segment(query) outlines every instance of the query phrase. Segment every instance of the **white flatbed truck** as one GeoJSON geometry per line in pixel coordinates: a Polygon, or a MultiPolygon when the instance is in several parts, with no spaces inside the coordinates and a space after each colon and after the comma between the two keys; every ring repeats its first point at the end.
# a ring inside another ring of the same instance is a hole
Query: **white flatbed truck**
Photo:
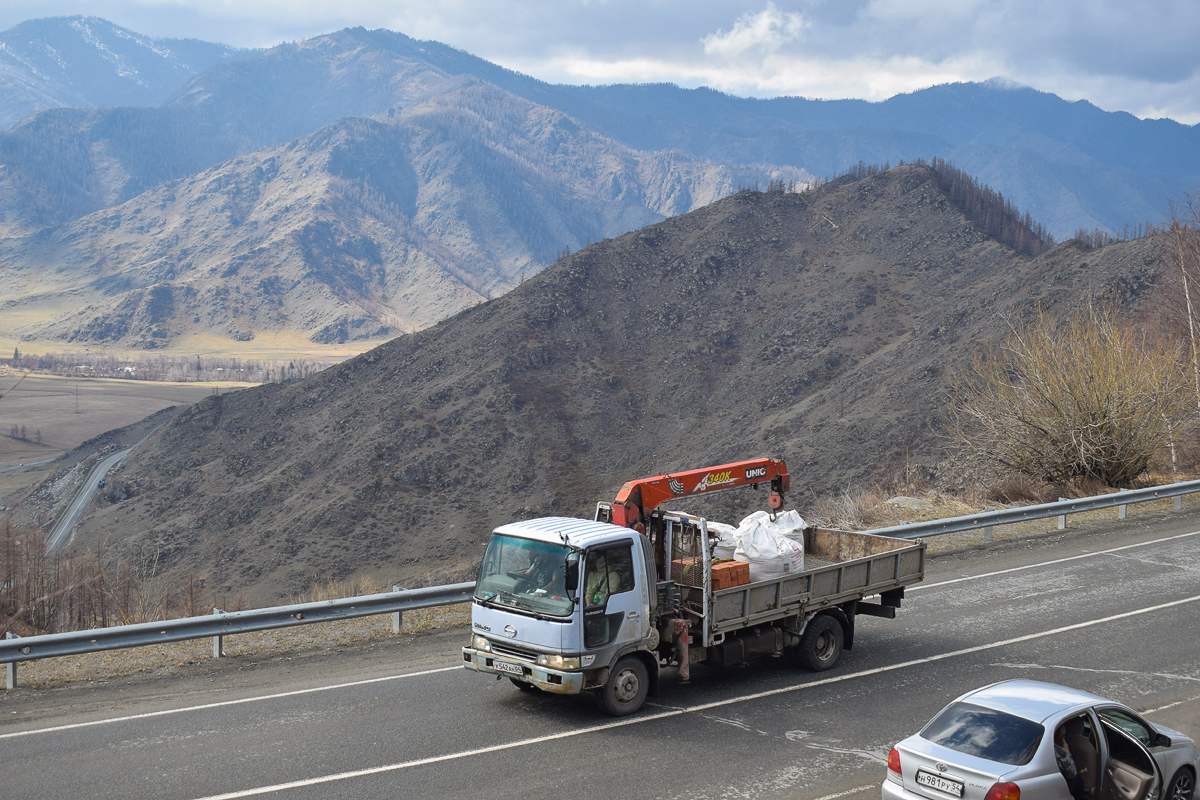
{"type": "MultiPolygon", "coordinates": [[[[634,713],[657,688],[660,670],[674,667],[685,682],[694,663],[719,667],[743,664],[753,657],[782,655],[811,670],[829,670],[854,643],[855,617],[864,614],[893,619],[906,587],[923,579],[925,543],[844,531],[809,529],[804,532],[804,569],[781,577],[725,588],[713,588],[712,543],[705,519],[685,513],[647,509],[649,492],[631,504],[623,491],[616,504],[598,503],[596,520],[550,517],[506,524],[494,530],[482,562],[472,604],[472,638],[462,653],[465,668],[509,679],[519,688],[561,694],[594,693],[603,709],[616,717],[634,713]],[[612,521],[634,519],[632,528],[612,521]]],[[[738,469],[751,479],[763,477],[755,461],[708,470],[719,475],[738,469]]],[[[787,489],[786,466],[775,460],[783,472],[772,481],[778,498],[787,489]]],[[[648,480],[694,476],[697,471],[648,480]]],[[[675,495],[691,493],[675,482],[675,495]]]]}

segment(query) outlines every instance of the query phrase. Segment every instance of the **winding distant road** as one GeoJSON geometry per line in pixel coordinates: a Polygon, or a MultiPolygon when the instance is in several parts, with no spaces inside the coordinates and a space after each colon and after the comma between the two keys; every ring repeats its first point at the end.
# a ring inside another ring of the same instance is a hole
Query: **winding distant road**
{"type": "Polygon", "coordinates": [[[125,458],[137,445],[134,445],[109,455],[93,468],[68,509],[60,518],[54,527],[47,541],[48,552],[54,552],[67,543],[75,525],[87,510],[99,488],[99,484],[113,467],[125,458]]]}
{"type": "Polygon", "coordinates": [[[1181,513],[930,559],[925,583],[909,589],[896,620],[860,617],[855,646],[836,667],[819,675],[795,669],[782,659],[763,659],[743,668],[693,668],[691,685],[681,685],[668,670],[660,693],[641,713],[620,721],[605,717],[584,700],[526,692],[462,669],[456,642],[444,642],[422,666],[405,665],[401,643],[385,644],[395,661],[329,657],[320,670],[306,672],[282,658],[279,672],[227,684],[214,674],[185,692],[127,695],[118,702],[86,702],[90,689],[37,691],[0,698],[0,793],[35,800],[57,798],[182,800],[259,797],[292,800],[430,798],[532,799],[568,796],[595,798],[878,800],[889,748],[962,692],[1005,678],[1034,678],[1081,687],[1129,703],[1151,719],[1200,737],[1200,518],[1181,513]]]}
{"type": "Polygon", "coordinates": [[[55,460],[57,456],[45,459],[39,461],[24,463],[8,467],[0,468],[0,473],[5,473],[18,470],[49,463],[55,460]]]}

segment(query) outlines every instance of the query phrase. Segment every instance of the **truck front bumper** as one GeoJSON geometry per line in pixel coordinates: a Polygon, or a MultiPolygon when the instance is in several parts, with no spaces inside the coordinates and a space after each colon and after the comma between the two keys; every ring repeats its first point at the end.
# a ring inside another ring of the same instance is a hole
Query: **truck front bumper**
{"type": "Polygon", "coordinates": [[[532,685],[546,692],[571,695],[578,694],[582,691],[584,676],[582,672],[571,672],[552,669],[486,652],[470,647],[462,647],[464,667],[470,670],[507,677],[532,685]]]}

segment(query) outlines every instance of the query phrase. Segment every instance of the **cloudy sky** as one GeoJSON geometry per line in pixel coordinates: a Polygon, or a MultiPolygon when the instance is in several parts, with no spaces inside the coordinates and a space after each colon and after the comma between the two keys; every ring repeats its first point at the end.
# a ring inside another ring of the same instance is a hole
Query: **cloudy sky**
{"type": "Polygon", "coordinates": [[[164,37],[192,37],[249,47],[269,46],[353,26],[390,29],[418,38],[440,41],[544,80],[568,83],[670,82],[689,87],[705,85],[738,95],[765,97],[781,95],[878,100],[940,83],[1004,78],[1073,100],[1086,99],[1107,110],[1200,124],[1200,0],[528,0],[519,3],[500,0],[297,0],[0,0],[0,31],[35,17],[81,14],[103,17],[140,33],[164,37]]]}

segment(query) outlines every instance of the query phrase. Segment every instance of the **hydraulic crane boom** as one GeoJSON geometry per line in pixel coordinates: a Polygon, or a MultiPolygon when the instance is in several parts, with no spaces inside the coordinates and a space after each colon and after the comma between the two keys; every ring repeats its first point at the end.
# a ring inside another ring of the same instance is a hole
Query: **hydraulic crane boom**
{"type": "Polygon", "coordinates": [[[665,501],[674,498],[769,482],[773,492],[768,498],[768,505],[775,511],[783,507],[783,495],[790,489],[790,477],[785,463],[781,460],[761,458],[723,465],[635,480],[625,483],[612,505],[612,523],[645,532],[645,523],[652,511],[665,501]]]}

